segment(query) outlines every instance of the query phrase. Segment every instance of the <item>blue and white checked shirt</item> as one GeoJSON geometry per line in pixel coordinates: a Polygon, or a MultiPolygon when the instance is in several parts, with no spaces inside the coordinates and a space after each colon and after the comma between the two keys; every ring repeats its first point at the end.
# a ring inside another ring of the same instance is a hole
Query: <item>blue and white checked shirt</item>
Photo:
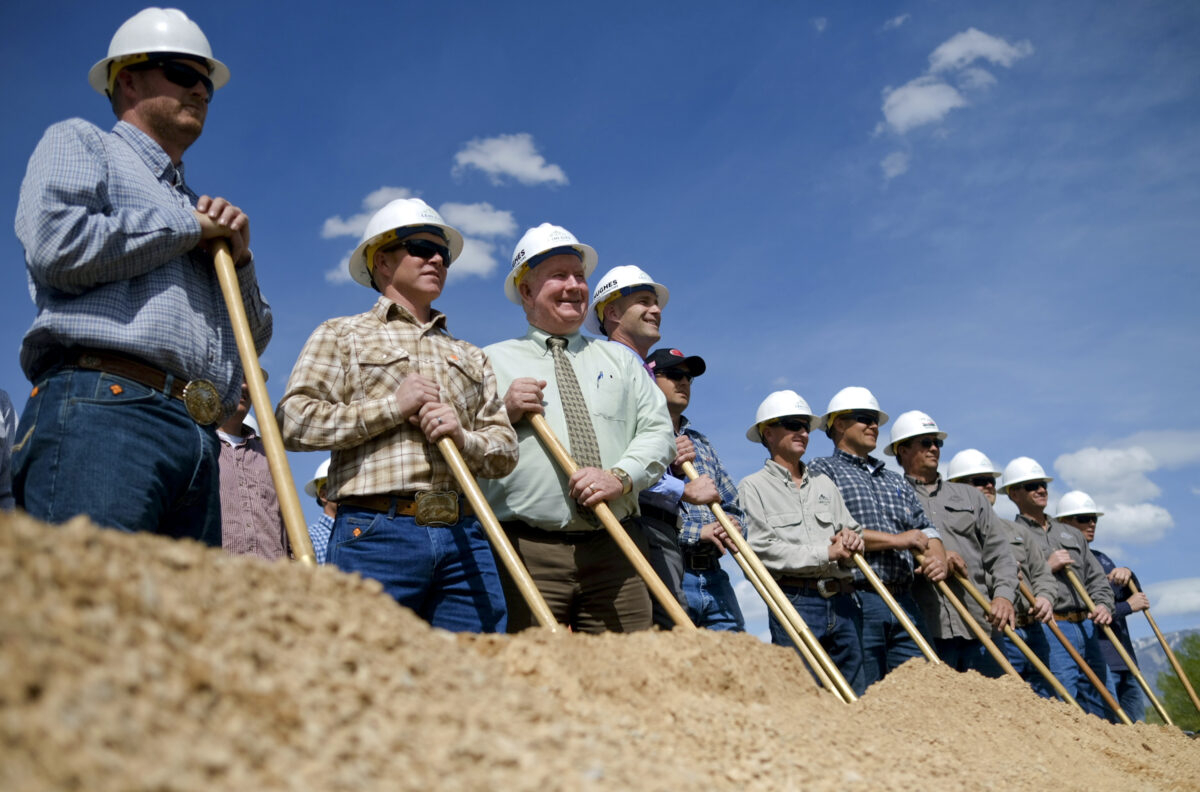
{"type": "MultiPolygon", "coordinates": [[[[871,456],[862,458],[836,448],[831,456],[814,460],[809,464],[812,474],[823,473],[833,480],[851,514],[863,529],[895,534],[911,530],[920,530],[933,540],[942,538],[924,512],[915,492],[902,475],[886,469],[883,462],[871,456]]],[[[864,557],[884,583],[904,585],[913,582],[914,560],[910,551],[883,550],[864,553],[864,557]]],[[[856,583],[866,582],[860,571],[854,569],[856,583]]]]}
{"type": "MultiPolygon", "coordinates": [[[[108,134],[80,118],[51,125],[33,152],[21,188],[14,230],[24,247],[31,294],[38,314],[23,340],[20,365],[31,380],[53,361],[54,353],[72,345],[106,349],[137,358],[186,379],[208,379],[216,385],[228,414],[237,403],[243,376],[229,317],[210,257],[197,248],[201,228],[192,211],[198,197],[184,183],[182,164],[177,168],[160,145],[132,125],[120,121],[108,134]]],[[[263,351],[272,333],[272,315],[258,288],[253,262],[237,269],[238,279],[257,350],[263,351]]]]}
{"type": "Polygon", "coordinates": [[[315,523],[308,526],[308,532],[313,546],[315,559],[318,564],[326,564],[327,549],[334,522],[334,518],[322,512],[315,523]]]}
{"type": "MultiPolygon", "coordinates": [[[[697,430],[691,427],[686,416],[680,416],[680,430],[694,443],[696,458],[693,464],[701,475],[708,474],[715,481],[721,500],[721,505],[728,517],[741,523],[743,514],[737,502],[737,488],[720,461],[708,438],[697,430]]],[[[681,545],[694,545],[699,542],[703,525],[717,521],[711,508],[680,501],[681,529],[679,540],[681,545]]]]}

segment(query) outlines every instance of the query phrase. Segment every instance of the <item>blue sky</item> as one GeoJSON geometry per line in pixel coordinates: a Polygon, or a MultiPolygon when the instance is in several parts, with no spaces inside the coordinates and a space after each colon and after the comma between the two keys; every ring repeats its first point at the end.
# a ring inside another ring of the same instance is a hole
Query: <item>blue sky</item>
{"type": "MultiPolygon", "coordinates": [[[[1200,541],[1192,525],[1200,496],[1200,322],[1196,308],[1200,213],[1200,9],[1195,3],[764,2],[720,3],[347,3],[212,3],[186,8],[233,74],[211,106],[205,134],[184,157],[194,190],[227,197],[248,211],[262,289],[275,311],[275,337],[263,358],[276,399],[307,335],[323,318],[365,311],[374,294],[340,276],[366,215],[388,198],[416,194],[440,209],[471,241],[439,303],[454,333],[481,346],[524,332],[523,315],[502,294],[501,280],[516,239],[525,228],[546,221],[564,225],[600,252],[600,269],[635,263],[671,289],[662,342],[706,358],[710,372],[697,381],[689,416],[713,441],[736,480],[759,468],[764,454],[742,437],[759,401],[771,390],[793,387],[819,411],[846,384],[869,386],[889,413],[923,409],[949,433],[944,459],[967,446],[981,449],[1001,465],[1019,454],[1035,457],[1054,477],[1052,503],[1069,488],[1087,489],[1105,508],[1096,544],[1139,572],[1164,630],[1200,625],[1200,541]]],[[[108,104],[88,87],[85,74],[138,3],[37,3],[13,0],[0,9],[0,62],[5,74],[0,213],[11,219],[28,156],[48,124],[74,115],[111,127],[108,104]]],[[[21,338],[33,317],[17,239],[0,240],[11,266],[0,270],[0,383],[21,407],[29,388],[16,361],[21,338]]],[[[293,467],[301,483],[320,460],[295,453],[293,467]]],[[[827,455],[829,440],[815,436],[808,457],[827,455]]],[[[1135,637],[1150,634],[1141,618],[1131,621],[1135,637]]],[[[753,606],[752,629],[762,631],[761,607],[753,606]]]]}

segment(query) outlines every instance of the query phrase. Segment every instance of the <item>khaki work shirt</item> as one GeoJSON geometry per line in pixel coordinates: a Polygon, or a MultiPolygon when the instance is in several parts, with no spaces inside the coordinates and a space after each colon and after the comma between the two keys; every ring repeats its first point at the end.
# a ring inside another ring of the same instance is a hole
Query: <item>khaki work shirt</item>
{"type": "Polygon", "coordinates": [[[828,559],[829,538],[847,527],[860,535],[863,529],[852,517],[832,479],[822,474],[812,474],[807,466],[803,466],[800,485],[796,484],[790,472],[775,461],[768,459],[763,469],[744,478],[738,486],[738,502],[742,509],[748,545],[758,554],[766,568],[776,576],[851,579],[851,571],[828,559]]]}
{"type": "MultiPolygon", "coordinates": [[[[1088,547],[1086,540],[1078,529],[1048,517],[1046,529],[1025,515],[1018,514],[1016,521],[1029,527],[1033,537],[1048,558],[1050,554],[1059,549],[1067,550],[1073,563],[1070,567],[1081,581],[1085,589],[1096,604],[1105,606],[1111,612],[1115,606],[1112,590],[1100,564],[1088,547]]],[[[1054,574],[1057,584],[1053,604],[1055,613],[1084,610],[1088,611],[1087,606],[1070,583],[1064,571],[1054,574]]]]}
{"type": "MultiPolygon", "coordinates": [[[[1056,595],[1057,583],[1047,564],[1047,557],[1041,544],[1031,532],[1031,528],[1027,524],[1002,519],[1001,523],[1007,532],[1011,550],[1018,564],[1021,573],[1036,597],[1044,597],[1052,603],[1056,595]]],[[[1023,614],[1028,612],[1033,605],[1020,596],[1019,602],[1015,603],[1017,612],[1023,614]]]]}

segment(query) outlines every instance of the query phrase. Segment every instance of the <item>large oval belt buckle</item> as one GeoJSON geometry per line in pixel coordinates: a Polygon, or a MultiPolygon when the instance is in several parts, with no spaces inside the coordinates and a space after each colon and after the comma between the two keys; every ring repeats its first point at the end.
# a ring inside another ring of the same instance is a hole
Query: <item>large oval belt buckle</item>
{"type": "Polygon", "coordinates": [[[209,425],[214,423],[221,417],[222,409],[220,397],[216,388],[210,381],[200,379],[188,382],[183,390],[182,399],[190,416],[200,425],[209,425]]]}
{"type": "Polygon", "coordinates": [[[422,491],[416,493],[414,498],[416,507],[415,521],[420,525],[433,526],[448,526],[456,524],[459,520],[459,512],[458,493],[454,491],[422,491]]]}

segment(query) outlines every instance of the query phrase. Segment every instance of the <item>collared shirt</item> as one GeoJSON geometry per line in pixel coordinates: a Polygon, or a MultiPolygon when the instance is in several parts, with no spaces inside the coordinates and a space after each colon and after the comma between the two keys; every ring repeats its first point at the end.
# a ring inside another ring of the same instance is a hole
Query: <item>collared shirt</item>
{"type": "MultiPolygon", "coordinates": [[[[686,416],[680,416],[680,431],[691,440],[695,448],[696,458],[693,463],[700,475],[710,475],[716,485],[722,509],[731,520],[742,521],[743,515],[737,499],[737,488],[720,461],[708,438],[692,426],[686,416]]],[[[696,545],[700,540],[702,526],[717,521],[710,507],[681,502],[681,531],[679,539],[681,545],[696,545]]]]}
{"type": "Polygon", "coordinates": [[[16,506],[12,488],[11,465],[11,454],[18,423],[15,411],[7,392],[0,390],[0,510],[11,510],[16,506]]]}
{"type": "Polygon", "coordinates": [[[800,485],[796,484],[791,472],[773,460],[767,459],[763,469],[744,478],[738,486],[738,499],[744,512],[747,541],[769,571],[778,576],[851,579],[851,571],[830,560],[828,554],[831,537],[847,527],[861,535],[862,528],[853,518],[833,480],[807,466],[803,467],[800,485]]]}
{"type": "MultiPolygon", "coordinates": [[[[634,490],[608,502],[618,520],[637,514],[637,494],[661,476],[675,456],[675,442],[665,397],[626,347],[585,337],[577,332],[567,336],[567,352],[591,415],[603,468],[619,467],[630,475],[634,490]]],[[[499,520],[518,519],[542,530],[584,531],[597,529],[578,514],[575,501],[570,498],[566,477],[546,451],[529,422],[522,419],[516,427],[521,453],[515,470],[505,478],[480,484],[499,520]]],[[[547,422],[560,441],[570,446],[551,354],[546,342],[551,335],[531,325],[524,336],[485,347],[503,394],[516,378],[527,377],[546,381],[544,400],[547,422]]]]}
{"type": "MultiPolygon", "coordinates": [[[[1031,528],[1025,523],[1000,519],[1007,533],[1010,544],[1010,549],[1018,563],[1019,569],[1036,597],[1043,597],[1052,603],[1056,594],[1057,582],[1047,564],[1047,558],[1042,544],[1034,535],[1031,528]]],[[[1018,613],[1027,613],[1032,606],[1022,596],[1016,604],[1018,613]]]]}
{"type": "MultiPolygon", "coordinates": [[[[1115,603],[1112,613],[1113,617],[1112,630],[1135,663],[1137,662],[1128,628],[1127,619],[1133,612],[1127,601],[1132,595],[1132,590],[1127,586],[1121,586],[1110,582],[1114,597],[1115,603]]],[[[1106,635],[1102,633],[1099,637],[1101,650],[1107,665],[1114,671],[1129,671],[1128,667],[1106,635]]],[[[1106,576],[1118,565],[1102,551],[1091,550],[1106,576]]],[[[1131,578],[1141,591],[1140,583],[1135,575],[1131,578]]]]}
{"type": "MultiPolygon", "coordinates": [[[[197,248],[202,230],[192,211],[198,197],[184,183],[182,165],[176,167],[164,150],[145,133],[122,121],[108,134],[79,118],[51,125],[33,153],[21,187],[15,230],[25,250],[30,291],[39,312],[22,343],[21,366],[31,380],[56,362],[63,349],[76,346],[105,349],[137,358],[182,378],[209,380],[217,387],[228,415],[239,400],[243,376],[230,318],[210,256],[197,248]]],[[[264,350],[272,332],[272,316],[258,289],[253,262],[235,270],[257,350],[264,350]]]]}
{"type": "Polygon", "coordinates": [[[222,526],[222,546],[230,555],[250,555],[267,560],[274,560],[288,556],[288,542],[276,492],[262,440],[250,429],[250,434],[239,443],[231,442],[229,436],[219,430],[220,450],[219,465],[222,526]]]}
{"type": "MultiPolygon", "coordinates": [[[[836,448],[831,456],[814,460],[811,464],[812,472],[827,475],[834,481],[851,514],[863,529],[898,535],[909,530],[919,530],[932,539],[941,539],[940,534],[925,514],[915,493],[903,476],[887,469],[882,461],[870,456],[860,457],[836,448]]],[[[914,560],[910,551],[882,550],[865,552],[864,557],[883,582],[903,585],[912,582],[914,574],[914,560]]],[[[857,583],[866,582],[860,571],[854,570],[854,578],[857,583]]]]}
{"type": "Polygon", "coordinates": [[[314,523],[308,526],[308,532],[313,545],[315,558],[318,564],[326,564],[327,549],[334,522],[333,518],[323,512],[314,523]]]}
{"type": "MultiPolygon", "coordinates": [[[[946,550],[958,553],[966,563],[969,581],[982,593],[1016,602],[1018,565],[1009,547],[1009,535],[984,495],[971,485],[944,481],[939,477],[931,486],[908,477],[929,519],[937,526],[946,550]]],[[[976,638],[958,612],[940,593],[934,585],[927,581],[916,584],[914,595],[924,615],[926,627],[931,630],[934,638],[976,638]]],[[[948,586],[980,624],[990,631],[983,609],[952,575],[947,580],[948,586]]]]}
{"type": "Polygon", "coordinates": [[[276,412],[285,444],[290,450],[331,450],[327,496],[336,503],[348,496],[410,493],[425,490],[460,490],[447,463],[419,427],[402,418],[394,393],[408,373],[419,374],[439,384],[442,400],[454,407],[466,435],[462,455],[474,475],[491,479],[511,472],[517,457],[516,437],[498,392],[496,378],[482,350],[447,333],[445,315],[433,310],[430,321],[422,324],[407,309],[382,296],[369,311],[354,316],[334,318],[321,324],[305,343],[276,412]]]}
{"type": "MultiPolygon", "coordinates": [[[[1029,527],[1030,533],[1048,558],[1055,551],[1061,549],[1067,550],[1073,563],[1070,568],[1074,570],[1089,595],[1097,605],[1104,605],[1111,612],[1114,606],[1113,593],[1099,562],[1089,549],[1086,540],[1078,529],[1047,516],[1046,528],[1024,514],[1018,514],[1016,521],[1029,527]]],[[[1072,586],[1063,570],[1054,574],[1057,585],[1052,601],[1056,614],[1072,611],[1088,610],[1086,604],[1072,586]]]]}

